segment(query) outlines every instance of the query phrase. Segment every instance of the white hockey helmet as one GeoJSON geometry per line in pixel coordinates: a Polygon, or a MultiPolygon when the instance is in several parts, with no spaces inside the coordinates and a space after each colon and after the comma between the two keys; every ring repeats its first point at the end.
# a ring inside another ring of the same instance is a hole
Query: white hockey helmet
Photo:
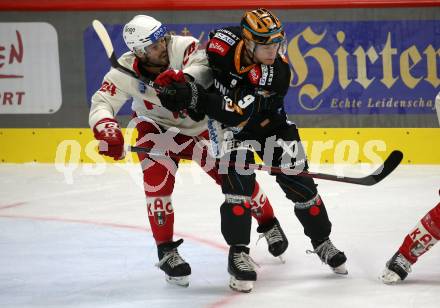
{"type": "Polygon", "coordinates": [[[140,51],[138,50],[146,51],[146,47],[147,47],[153,44],[161,38],[165,36],[167,29],[165,25],[162,25],[162,23],[154,18],[146,15],[137,15],[124,26],[123,33],[123,38],[128,48],[133,52],[140,51]]]}

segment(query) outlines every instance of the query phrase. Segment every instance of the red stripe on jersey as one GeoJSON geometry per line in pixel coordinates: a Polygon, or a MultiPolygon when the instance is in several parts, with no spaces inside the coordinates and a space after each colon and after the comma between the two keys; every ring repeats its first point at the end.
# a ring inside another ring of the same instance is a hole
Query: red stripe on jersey
{"type": "Polygon", "coordinates": [[[197,50],[195,42],[192,42],[187,48],[185,51],[184,56],[184,58],[182,64],[185,65],[188,63],[189,57],[193,52],[197,50]]]}
{"type": "Polygon", "coordinates": [[[133,68],[135,72],[136,72],[138,76],[142,76],[141,75],[140,71],[138,67],[139,63],[139,60],[136,56],[133,63],[133,68]]]}

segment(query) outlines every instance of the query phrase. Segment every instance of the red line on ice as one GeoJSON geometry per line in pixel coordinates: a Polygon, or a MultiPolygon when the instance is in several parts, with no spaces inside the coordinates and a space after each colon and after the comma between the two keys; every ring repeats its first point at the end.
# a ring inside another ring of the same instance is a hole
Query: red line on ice
{"type": "MultiPolygon", "coordinates": [[[[145,227],[132,225],[104,222],[95,221],[82,219],[72,219],[66,218],[37,216],[21,215],[1,215],[0,213],[0,217],[7,218],[27,219],[31,220],[52,221],[86,224],[104,226],[117,228],[151,232],[151,229],[145,227]]],[[[218,243],[217,242],[202,238],[189,234],[185,233],[175,232],[174,234],[179,237],[183,237],[206,245],[216,249],[224,251],[228,251],[229,249],[226,245],[218,243]]],[[[18,204],[8,205],[8,207],[17,206],[24,203],[16,203],[18,204]]],[[[0,209],[4,209],[1,206],[0,209]]]]}
{"type": "MultiPolygon", "coordinates": [[[[74,219],[54,217],[43,217],[23,215],[1,215],[0,213],[0,218],[7,218],[24,219],[46,221],[54,221],[61,222],[76,223],[109,227],[124,229],[128,229],[138,231],[144,231],[151,232],[151,229],[144,227],[124,224],[104,222],[95,221],[80,219],[74,219]]],[[[194,236],[190,234],[184,233],[175,232],[175,235],[181,237],[186,238],[205,245],[225,252],[229,251],[229,249],[226,245],[222,244],[206,239],[194,236]]],[[[225,305],[235,298],[235,297],[244,294],[238,293],[232,293],[227,295],[221,299],[207,306],[213,308],[217,308],[225,305]]],[[[17,206],[24,203],[17,203],[8,206],[8,207],[17,206]]],[[[0,209],[4,209],[1,206],[0,209]]]]}
{"type": "Polygon", "coordinates": [[[25,204],[27,202],[17,202],[19,203],[15,203],[7,205],[0,205],[0,210],[16,207],[20,206],[25,204]]]}

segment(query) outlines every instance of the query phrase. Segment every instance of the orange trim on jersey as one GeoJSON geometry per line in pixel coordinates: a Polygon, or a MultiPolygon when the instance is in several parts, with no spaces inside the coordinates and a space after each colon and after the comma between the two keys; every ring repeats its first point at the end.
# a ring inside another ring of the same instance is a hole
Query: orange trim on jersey
{"type": "Polygon", "coordinates": [[[237,73],[241,74],[246,72],[252,69],[256,64],[253,64],[247,67],[246,66],[243,70],[239,69],[241,68],[241,57],[243,45],[244,45],[244,41],[242,39],[237,45],[234,56],[234,62],[237,73]]]}
{"type": "Polygon", "coordinates": [[[280,55],[283,62],[286,62],[284,63],[289,64],[287,57],[283,55],[280,55]]]}

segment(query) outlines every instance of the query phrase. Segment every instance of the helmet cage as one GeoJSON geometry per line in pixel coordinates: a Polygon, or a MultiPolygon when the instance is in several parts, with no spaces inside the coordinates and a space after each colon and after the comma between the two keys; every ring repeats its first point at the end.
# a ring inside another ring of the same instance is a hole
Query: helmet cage
{"type": "MultiPolygon", "coordinates": [[[[287,42],[284,38],[280,43],[271,43],[274,44],[279,44],[277,53],[281,56],[284,56],[287,52],[287,42]]],[[[261,44],[254,42],[256,41],[248,40],[249,43],[248,43],[247,47],[250,53],[253,54],[255,53],[259,46],[264,45],[272,45],[270,44],[261,44]]]]}

